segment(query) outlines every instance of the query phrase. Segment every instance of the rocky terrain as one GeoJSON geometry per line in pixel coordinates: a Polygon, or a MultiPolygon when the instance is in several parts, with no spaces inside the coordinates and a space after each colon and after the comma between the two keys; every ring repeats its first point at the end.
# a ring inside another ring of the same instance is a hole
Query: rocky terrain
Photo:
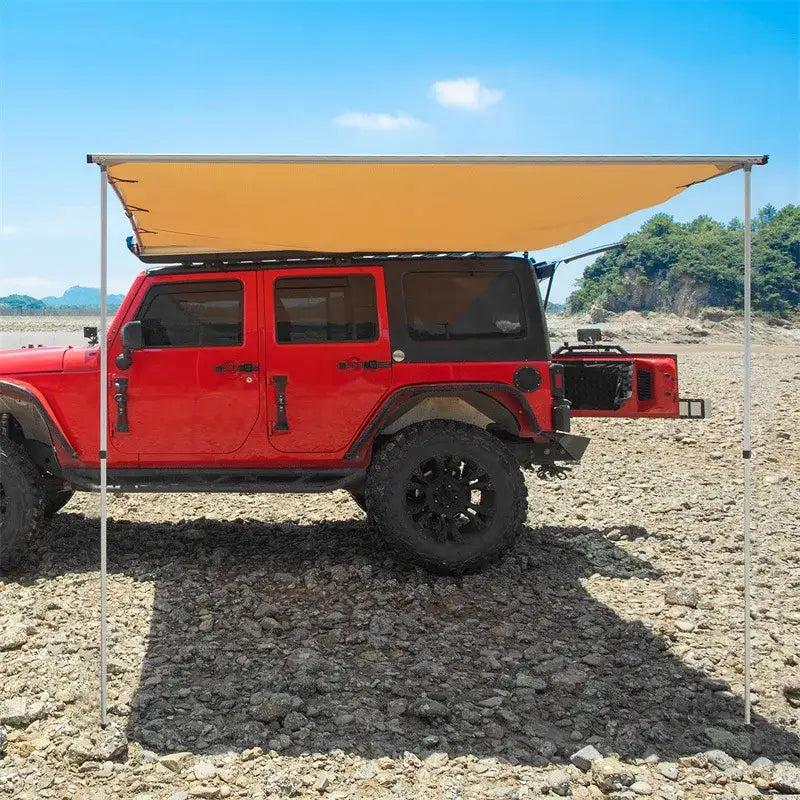
{"type": "Polygon", "coordinates": [[[783,347],[759,351],[754,370],[753,720],[743,724],[740,353],[694,349],[680,356],[683,395],[709,398],[712,418],[700,422],[578,420],[576,430],[594,438],[584,461],[565,481],[543,482],[529,476],[530,510],[524,534],[510,557],[482,574],[446,579],[396,565],[378,548],[359,509],[344,492],[318,496],[122,495],[111,499],[109,538],[109,727],[98,726],[98,498],[78,494],[47,527],[32,563],[0,584],[0,776],[0,794],[18,798],[119,798],[131,800],[206,798],[520,798],[721,798],[800,793],[800,348],[783,347]]]}

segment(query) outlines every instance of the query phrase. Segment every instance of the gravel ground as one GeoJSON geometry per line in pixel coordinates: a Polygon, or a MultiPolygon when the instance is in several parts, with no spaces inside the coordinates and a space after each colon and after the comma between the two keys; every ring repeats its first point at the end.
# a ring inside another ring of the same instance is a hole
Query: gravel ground
{"type": "Polygon", "coordinates": [[[800,442],[800,349],[758,353],[754,378],[753,722],[743,726],[740,392],[741,354],[692,351],[681,357],[682,394],[710,398],[712,418],[704,422],[578,420],[576,429],[594,439],[584,460],[563,483],[529,479],[530,511],[524,535],[510,557],[484,573],[457,579],[436,577],[393,564],[378,548],[359,510],[344,492],[318,496],[128,495],[112,498],[109,534],[110,727],[98,728],[97,498],[78,494],[50,524],[32,565],[0,585],[0,772],[0,793],[22,798],[184,799],[191,797],[415,798],[656,797],[667,798],[745,797],[800,790],[800,442]]]}

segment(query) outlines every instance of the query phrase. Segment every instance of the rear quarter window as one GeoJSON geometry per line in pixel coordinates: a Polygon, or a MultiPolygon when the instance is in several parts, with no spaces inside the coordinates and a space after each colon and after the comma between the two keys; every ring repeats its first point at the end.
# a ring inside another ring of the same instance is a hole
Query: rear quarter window
{"type": "Polygon", "coordinates": [[[525,336],[525,314],[519,282],[515,273],[492,271],[407,272],[403,279],[403,291],[408,334],[413,340],[442,341],[452,340],[520,338],[525,336]]]}

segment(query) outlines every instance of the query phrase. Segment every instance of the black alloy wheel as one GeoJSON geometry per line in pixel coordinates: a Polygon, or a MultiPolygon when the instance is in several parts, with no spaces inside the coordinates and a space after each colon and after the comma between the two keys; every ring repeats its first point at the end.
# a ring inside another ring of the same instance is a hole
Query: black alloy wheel
{"type": "Polygon", "coordinates": [[[522,527],[527,509],[526,489],[519,463],[500,439],[481,428],[455,421],[431,420],[412,425],[398,432],[375,453],[367,474],[366,497],[370,519],[388,548],[401,558],[436,572],[456,574],[477,570],[499,559],[513,544],[522,527]]]}

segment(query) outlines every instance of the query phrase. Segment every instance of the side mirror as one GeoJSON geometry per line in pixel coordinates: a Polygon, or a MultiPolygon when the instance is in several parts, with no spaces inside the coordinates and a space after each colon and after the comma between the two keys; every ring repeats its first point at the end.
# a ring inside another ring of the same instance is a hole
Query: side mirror
{"type": "Polygon", "coordinates": [[[123,327],[121,332],[123,348],[130,351],[144,348],[142,325],[140,319],[126,323],[123,327]]]}

